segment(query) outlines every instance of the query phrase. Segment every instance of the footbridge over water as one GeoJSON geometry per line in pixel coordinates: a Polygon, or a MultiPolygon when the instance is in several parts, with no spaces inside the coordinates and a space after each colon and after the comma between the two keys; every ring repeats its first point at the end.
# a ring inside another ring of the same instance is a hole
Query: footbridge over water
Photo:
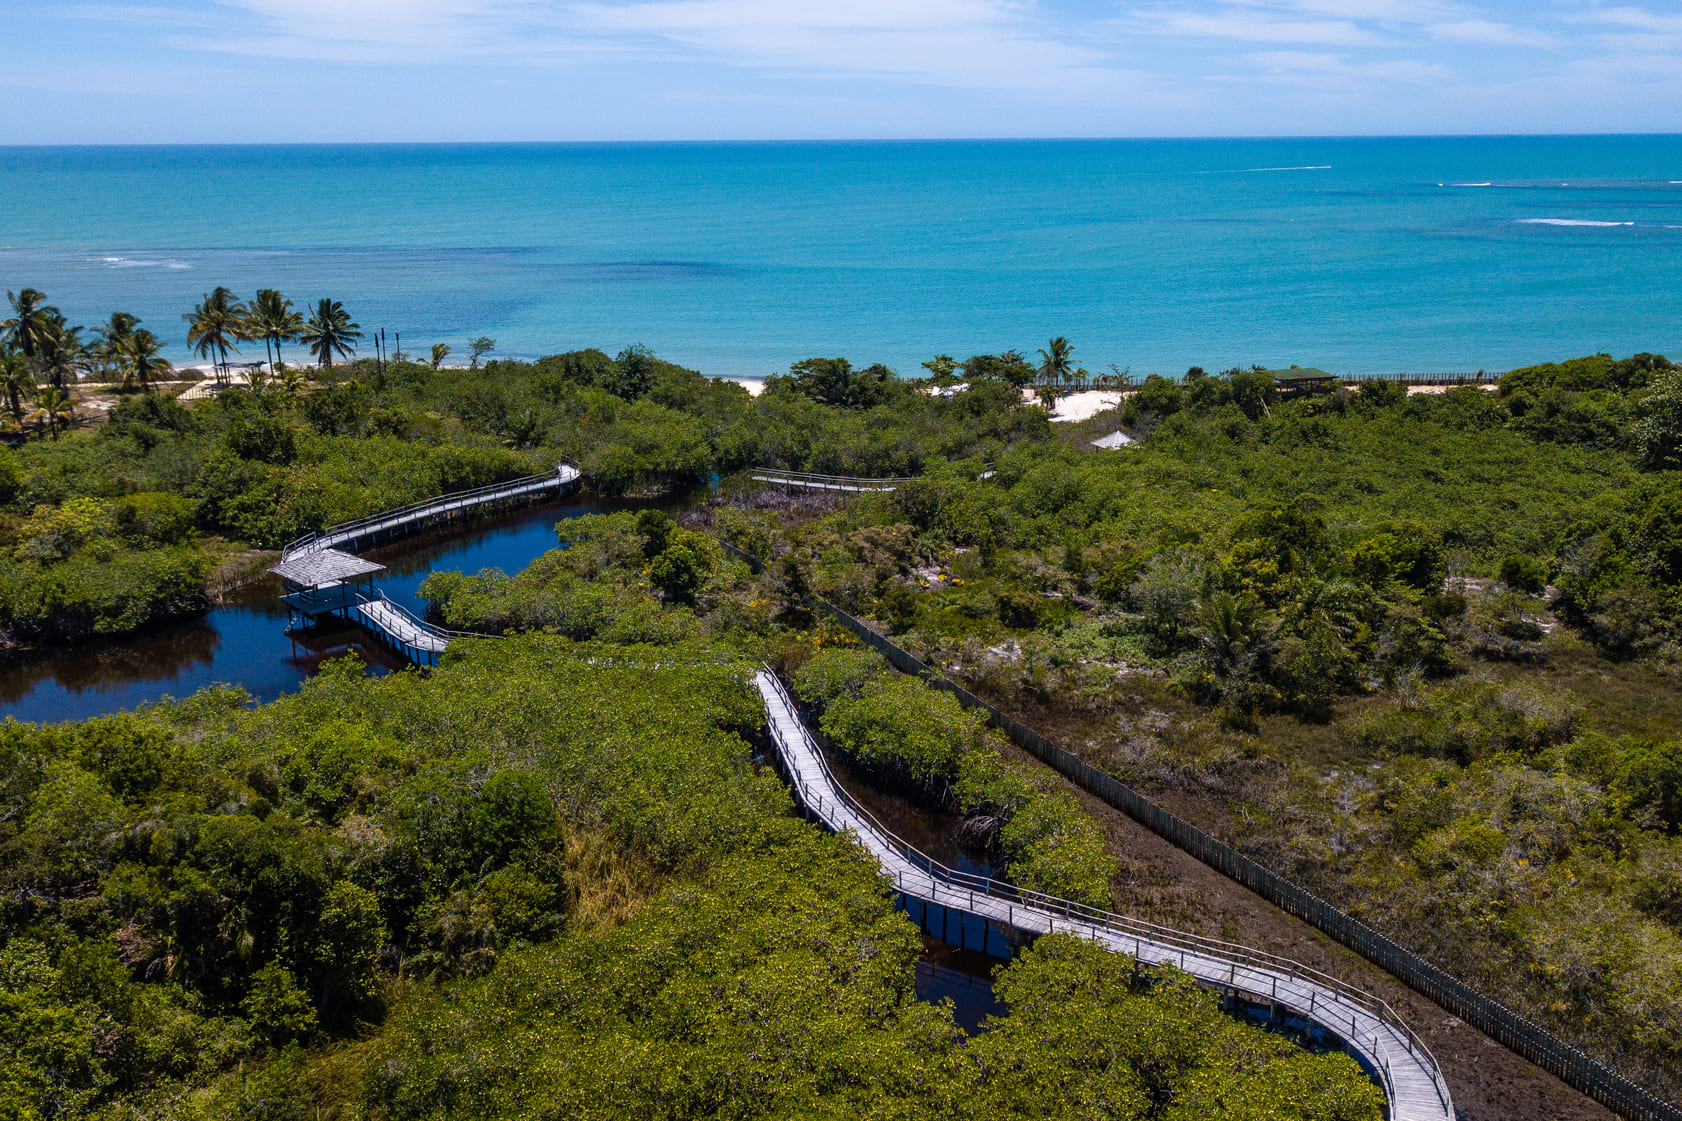
{"type": "MultiPolygon", "coordinates": [[[[836,476],[762,468],[750,473],[750,480],[780,485],[786,488],[854,493],[875,492],[891,492],[904,485],[916,481],[918,477],[891,477],[875,478],[836,476]]],[[[995,471],[990,466],[975,478],[980,482],[995,476],[995,471]]]]}
{"type": "Polygon", "coordinates": [[[298,538],[284,547],[281,562],[271,570],[285,581],[288,591],[281,597],[295,617],[314,621],[331,615],[357,621],[410,661],[435,666],[451,638],[465,634],[428,622],[373,588],[371,577],[385,567],[356,555],[361,550],[416,533],[542,500],[564,492],[581,480],[579,467],[563,461],[555,471],[445,495],[334,526],[298,538]]]}
{"type": "Polygon", "coordinates": [[[778,677],[764,668],[754,678],[766,706],[772,738],[800,805],[834,832],[850,831],[879,862],[902,895],[1031,934],[1063,932],[1094,940],[1149,965],[1173,964],[1215,990],[1304,1019],[1341,1040],[1384,1087],[1390,1121],[1454,1121],[1454,1106],[1438,1065],[1423,1042],[1385,1002],[1315,970],[1270,954],[1096,910],[944,866],[897,838],[839,786],[778,677]]]}

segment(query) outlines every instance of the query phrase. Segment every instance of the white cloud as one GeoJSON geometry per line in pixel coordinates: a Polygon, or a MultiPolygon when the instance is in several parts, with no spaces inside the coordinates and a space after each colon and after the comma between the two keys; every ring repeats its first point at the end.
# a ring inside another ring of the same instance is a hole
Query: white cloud
{"type": "Polygon", "coordinates": [[[1336,46],[1378,46],[1385,42],[1384,37],[1359,27],[1351,20],[1310,20],[1284,19],[1235,10],[1212,14],[1189,13],[1165,9],[1136,11],[1133,15],[1158,33],[1199,38],[1215,38],[1260,43],[1294,43],[1336,46]]]}
{"type": "Polygon", "coordinates": [[[1092,80],[1114,69],[1113,60],[1093,48],[1072,43],[1041,17],[1032,5],[998,0],[932,0],[914,5],[892,0],[864,0],[840,5],[827,0],[639,0],[622,4],[586,0],[573,8],[580,29],[601,35],[628,36],[665,47],[701,52],[740,65],[821,72],[873,73],[961,86],[1036,87],[1055,83],[1059,76],[1092,80]]]}
{"type": "Polygon", "coordinates": [[[1551,48],[1560,44],[1555,36],[1539,31],[1517,27],[1511,24],[1476,18],[1427,25],[1426,30],[1435,39],[1465,43],[1517,47],[1551,48]]]}

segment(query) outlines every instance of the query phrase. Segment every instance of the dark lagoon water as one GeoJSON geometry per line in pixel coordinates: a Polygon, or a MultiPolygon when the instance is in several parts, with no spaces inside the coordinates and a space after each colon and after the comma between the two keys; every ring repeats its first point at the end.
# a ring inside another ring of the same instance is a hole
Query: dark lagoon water
{"type": "MultiPolygon", "coordinates": [[[[377,673],[401,668],[404,663],[354,624],[328,625],[297,636],[287,634],[288,612],[279,598],[279,581],[270,579],[242,590],[233,601],[200,617],[158,627],[138,636],[62,650],[24,652],[0,660],[0,715],[27,721],[77,720],[131,708],[170,696],[184,697],[206,686],[222,683],[241,685],[259,701],[268,701],[295,689],[327,659],[355,653],[377,673]]],[[[369,551],[365,555],[389,567],[376,581],[376,587],[419,614],[425,609],[418,587],[431,571],[497,568],[514,573],[557,544],[554,526],[563,519],[624,507],[601,500],[573,499],[525,509],[493,521],[475,522],[451,534],[421,537],[369,551]]]]}

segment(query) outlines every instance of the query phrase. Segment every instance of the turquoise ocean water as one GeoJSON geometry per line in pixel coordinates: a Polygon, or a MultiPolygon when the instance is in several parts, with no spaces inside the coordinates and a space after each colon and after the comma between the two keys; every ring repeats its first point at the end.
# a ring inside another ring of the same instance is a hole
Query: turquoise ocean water
{"type": "Polygon", "coordinates": [[[504,354],[532,356],[580,346],[640,344],[712,375],[765,375],[815,353],[883,362],[909,373],[930,355],[1038,348],[1050,334],[1069,335],[1088,369],[1142,372],[1297,362],[1347,373],[1493,369],[1600,350],[1682,353],[1682,137],[1334,140],[0,149],[0,288],[38,287],[90,329],[114,309],[134,312],[185,358],[183,312],[212,286],[280,288],[301,305],[326,294],[342,300],[362,325],[400,333],[407,350],[491,334],[504,354]]]}

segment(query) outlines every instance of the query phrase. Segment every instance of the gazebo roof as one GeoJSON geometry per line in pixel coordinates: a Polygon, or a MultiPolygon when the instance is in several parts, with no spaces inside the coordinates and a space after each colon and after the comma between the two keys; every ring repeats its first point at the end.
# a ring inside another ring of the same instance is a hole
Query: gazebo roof
{"type": "Polygon", "coordinates": [[[291,584],[311,588],[342,582],[384,570],[385,566],[339,550],[322,548],[298,552],[269,570],[291,584]]]}

